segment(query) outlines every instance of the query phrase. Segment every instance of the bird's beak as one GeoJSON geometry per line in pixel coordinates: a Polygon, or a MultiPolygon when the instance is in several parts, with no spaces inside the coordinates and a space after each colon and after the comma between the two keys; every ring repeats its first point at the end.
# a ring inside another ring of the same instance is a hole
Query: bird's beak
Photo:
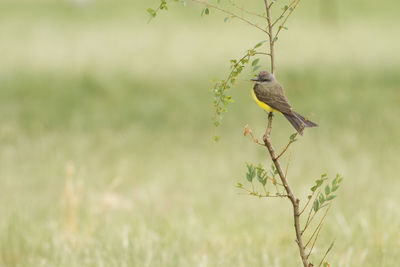
{"type": "Polygon", "coordinates": [[[259,81],[258,77],[256,78],[252,78],[251,81],[259,81]]]}

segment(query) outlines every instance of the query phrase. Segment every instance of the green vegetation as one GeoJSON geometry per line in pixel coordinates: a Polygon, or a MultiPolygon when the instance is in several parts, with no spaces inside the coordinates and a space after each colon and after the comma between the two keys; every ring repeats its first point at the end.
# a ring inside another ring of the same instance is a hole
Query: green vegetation
{"type": "MultiPolygon", "coordinates": [[[[280,207],[286,204],[278,200],[263,201],[243,195],[235,186],[247,169],[243,162],[265,162],[265,150],[254,146],[248,138],[243,137],[243,127],[248,123],[257,138],[264,132],[267,118],[250,97],[250,73],[244,72],[231,92],[235,101],[217,131],[223,137],[217,144],[211,140],[215,134],[210,78],[221,79],[228,69],[232,55],[243,56],[243,47],[251,47],[259,34],[233,20],[224,23],[224,16],[215,14],[200,18],[199,7],[171,5],[168,14],[147,24],[149,1],[113,2],[41,1],[3,1],[0,5],[0,178],[0,266],[298,266],[291,255],[297,255],[290,220],[281,221],[284,216],[291,217],[290,209],[280,207]],[[211,42],[218,43],[220,48],[210,47],[211,42]]],[[[400,217],[398,198],[400,187],[398,158],[400,129],[400,77],[398,73],[400,58],[396,0],[383,4],[374,1],[339,2],[339,22],[321,20],[317,2],[303,1],[296,15],[296,23],[287,23],[291,34],[281,34],[277,56],[277,76],[296,110],[318,122],[321,127],[307,130],[301,141],[293,144],[290,152],[295,156],[287,178],[305,200],[310,192],[308,186],[319,177],[322,169],[331,176],[337,172],[346,177],[321,233],[319,243],[328,245],[336,237],[335,247],[328,257],[333,266],[397,266],[399,261],[400,217]]],[[[283,147],[292,131],[285,119],[275,116],[273,141],[283,147]]],[[[323,252],[328,248],[317,245],[314,251],[323,252]]],[[[268,63],[262,58],[258,64],[267,69],[268,63]]]]}

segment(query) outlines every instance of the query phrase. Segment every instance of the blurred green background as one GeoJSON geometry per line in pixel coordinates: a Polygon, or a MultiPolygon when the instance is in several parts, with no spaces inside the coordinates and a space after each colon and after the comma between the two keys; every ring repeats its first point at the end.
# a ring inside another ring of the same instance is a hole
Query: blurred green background
{"type": "MultiPolygon", "coordinates": [[[[291,207],[287,201],[276,199],[259,199],[244,195],[233,186],[238,182],[245,182],[246,162],[270,164],[266,150],[253,144],[250,139],[243,137],[243,128],[247,123],[259,138],[266,128],[266,115],[250,98],[251,72],[244,73],[231,93],[235,100],[225,117],[222,126],[215,130],[212,124],[212,77],[222,79],[229,69],[229,60],[241,56],[245,50],[266,37],[262,33],[237,21],[223,22],[225,15],[213,10],[208,17],[200,17],[202,7],[188,1],[187,7],[172,2],[167,13],[163,11],[149,24],[146,7],[156,8],[160,1],[90,1],[8,0],[0,3],[0,266],[300,266],[294,237],[291,207]],[[215,133],[222,137],[219,143],[211,141],[215,133]]],[[[399,5],[397,1],[343,1],[312,0],[302,2],[287,24],[289,30],[281,33],[277,46],[277,78],[285,87],[287,96],[297,111],[319,123],[320,127],[308,130],[292,147],[289,180],[300,198],[304,200],[313,181],[326,171],[330,177],[340,172],[345,179],[316,246],[313,260],[317,263],[333,239],[337,241],[327,260],[334,266],[397,266],[400,259],[399,157],[400,115],[400,58],[399,5]]],[[[283,117],[276,115],[272,136],[277,148],[283,147],[293,130],[283,117]]],[[[264,12],[263,1],[250,1],[248,9],[264,12]]],[[[262,58],[263,67],[269,68],[267,60],[262,58]]]]}

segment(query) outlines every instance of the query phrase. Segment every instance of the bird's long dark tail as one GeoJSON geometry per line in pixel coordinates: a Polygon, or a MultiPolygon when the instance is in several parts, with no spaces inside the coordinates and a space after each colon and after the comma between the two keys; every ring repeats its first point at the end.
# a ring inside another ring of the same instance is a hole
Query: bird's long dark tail
{"type": "Polygon", "coordinates": [[[318,126],[317,124],[304,118],[304,117],[297,113],[293,111],[292,114],[284,114],[284,115],[296,130],[301,136],[305,127],[314,127],[318,126]]]}

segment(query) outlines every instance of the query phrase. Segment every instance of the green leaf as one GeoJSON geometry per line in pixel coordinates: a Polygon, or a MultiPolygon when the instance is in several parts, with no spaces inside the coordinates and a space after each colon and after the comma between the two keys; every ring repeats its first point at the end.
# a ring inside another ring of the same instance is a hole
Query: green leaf
{"type": "Polygon", "coordinates": [[[290,136],[290,141],[294,142],[295,138],[297,135],[297,133],[295,133],[290,136]]]}
{"type": "Polygon", "coordinates": [[[323,194],[320,194],[319,198],[319,202],[321,205],[325,202],[325,198],[323,194]]]}
{"type": "Polygon", "coordinates": [[[329,201],[334,199],[335,197],[336,199],[336,195],[332,195],[328,196],[326,200],[329,201]]]}
{"type": "Polygon", "coordinates": [[[246,177],[249,182],[253,182],[251,181],[255,178],[256,174],[255,168],[253,164],[246,163],[247,169],[248,167],[248,172],[246,173],[246,177]]]}
{"type": "Polygon", "coordinates": [[[312,199],[310,198],[313,196],[309,195],[307,197],[308,199],[312,199]]]}
{"type": "Polygon", "coordinates": [[[220,140],[220,136],[214,136],[214,141],[217,142],[220,140]]]}
{"type": "Polygon", "coordinates": [[[258,64],[257,66],[253,67],[253,72],[257,71],[260,67],[258,64]]]}
{"type": "Polygon", "coordinates": [[[258,63],[260,59],[258,58],[254,60],[253,59],[252,66],[256,66],[258,63]]]}
{"type": "Polygon", "coordinates": [[[225,17],[224,20],[224,22],[226,22],[231,18],[229,17],[225,17]]]}
{"type": "Polygon", "coordinates": [[[278,37],[274,37],[273,42],[275,43],[278,39],[278,37]]]}
{"type": "Polygon", "coordinates": [[[209,15],[209,9],[207,8],[205,8],[205,12],[204,13],[205,15],[209,15]]]}
{"type": "Polygon", "coordinates": [[[330,188],[329,183],[325,188],[325,194],[328,195],[330,194],[330,188]]]}
{"type": "Polygon", "coordinates": [[[238,188],[242,188],[243,186],[239,181],[236,186],[238,188]]]}
{"type": "Polygon", "coordinates": [[[267,43],[267,40],[263,40],[261,41],[255,45],[254,49],[259,47],[262,46],[266,41],[267,43]]]}
{"type": "Polygon", "coordinates": [[[339,188],[339,186],[336,185],[332,186],[332,187],[331,191],[334,192],[339,188]]]}
{"type": "Polygon", "coordinates": [[[311,191],[314,192],[315,192],[318,187],[317,186],[313,186],[312,188],[311,186],[311,191]]]}
{"type": "Polygon", "coordinates": [[[314,202],[313,206],[314,212],[318,211],[319,207],[319,201],[316,199],[314,202]]]}
{"type": "Polygon", "coordinates": [[[323,178],[327,177],[327,174],[325,173],[321,175],[321,178],[323,178]]]}
{"type": "Polygon", "coordinates": [[[257,179],[261,184],[265,185],[266,183],[265,170],[263,169],[261,164],[260,163],[257,167],[257,179]]]}
{"type": "Polygon", "coordinates": [[[148,8],[147,11],[153,18],[156,17],[156,11],[154,9],[150,8],[148,8]]]}
{"type": "Polygon", "coordinates": [[[248,173],[247,172],[246,177],[249,182],[252,182],[253,178],[254,180],[255,174],[254,172],[250,172],[252,173],[248,173]]]}

